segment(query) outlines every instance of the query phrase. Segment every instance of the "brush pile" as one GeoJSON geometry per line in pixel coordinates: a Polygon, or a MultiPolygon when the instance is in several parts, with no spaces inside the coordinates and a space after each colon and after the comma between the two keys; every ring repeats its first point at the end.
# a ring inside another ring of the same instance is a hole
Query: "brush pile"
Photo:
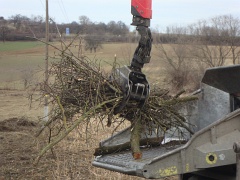
{"type": "MultiPolygon", "coordinates": [[[[123,93],[118,84],[114,81],[110,80],[110,75],[104,72],[96,61],[92,61],[85,57],[77,58],[72,53],[68,53],[63,51],[59,57],[60,60],[52,64],[49,80],[49,83],[44,84],[41,89],[43,94],[49,96],[49,102],[53,108],[50,113],[48,122],[46,122],[46,126],[50,126],[57,133],[54,138],[51,138],[51,142],[43,150],[40,154],[40,157],[42,155],[70,133],[75,128],[80,124],[94,118],[97,124],[101,124],[111,126],[111,123],[116,122],[120,124],[125,121],[130,121],[132,126],[131,142],[131,148],[134,158],[137,159],[141,158],[140,141],[140,132],[145,131],[157,126],[164,131],[173,127],[178,128],[183,128],[191,131],[186,124],[184,117],[179,114],[176,108],[179,104],[188,101],[195,100],[195,97],[188,97],[180,98],[180,93],[175,96],[170,96],[166,90],[158,89],[153,89],[147,102],[141,109],[136,106],[128,105],[119,113],[115,115],[114,110],[119,104],[123,98],[123,93]]],[[[113,69],[116,69],[116,64],[112,64],[113,69]]]]}

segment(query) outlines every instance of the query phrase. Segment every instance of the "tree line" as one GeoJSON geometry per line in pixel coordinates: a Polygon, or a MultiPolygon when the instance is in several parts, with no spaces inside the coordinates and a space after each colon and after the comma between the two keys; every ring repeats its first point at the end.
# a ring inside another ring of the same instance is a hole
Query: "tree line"
{"type": "MultiPolygon", "coordinates": [[[[70,33],[74,35],[81,34],[88,35],[92,35],[102,37],[106,41],[124,41],[129,32],[129,28],[124,22],[120,21],[111,21],[107,24],[102,22],[97,23],[93,22],[86,16],[79,16],[79,22],[74,21],[70,23],[57,24],[51,17],[49,23],[50,34],[50,38],[56,38],[59,32],[63,36],[66,32],[66,28],[70,28],[70,33]]],[[[45,19],[41,16],[35,16],[29,17],[18,14],[12,16],[5,20],[4,17],[0,17],[0,40],[5,41],[25,40],[29,40],[26,36],[31,37],[44,38],[45,34],[45,23],[46,25],[45,19]]]]}
{"type": "Polygon", "coordinates": [[[240,22],[239,18],[234,17],[231,15],[221,15],[206,20],[202,20],[190,25],[181,27],[177,26],[168,26],[164,34],[161,33],[155,34],[155,46],[158,50],[158,55],[160,60],[167,64],[165,66],[166,73],[168,76],[168,80],[176,89],[180,89],[190,85],[194,86],[193,90],[199,87],[201,79],[206,68],[212,67],[216,67],[233,64],[240,64],[240,22]]]}

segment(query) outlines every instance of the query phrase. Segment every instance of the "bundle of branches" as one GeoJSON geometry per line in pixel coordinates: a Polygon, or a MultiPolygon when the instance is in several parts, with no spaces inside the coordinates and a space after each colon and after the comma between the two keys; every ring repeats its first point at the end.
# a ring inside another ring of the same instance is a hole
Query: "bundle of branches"
{"type": "MultiPolygon", "coordinates": [[[[131,104],[127,105],[119,114],[114,114],[114,110],[121,102],[123,98],[123,93],[116,81],[110,79],[108,74],[101,70],[100,65],[97,61],[92,61],[85,57],[78,58],[68,51],[60,51],[59,60],[52,64],[50,76],[48,85],[46,82],[42,88],[42,93],[51,97],[49,102],[53,107],[49,115],[49,119],[45,126],[50,126],[58,133],[45,148],[40,153],[39,158],[48,150],[51,148],[65,137],[82,122],[93,118],[100,123],[105,124],[107,120],[107,125],[110,126],[112,122],[116,121],[120,124],[126,120],[130,121],[132,125],[132,131],[130,143],[134,158],[136,159],[141,158],[140,141],[140,132],[144,130],[143,127],[147,127],[151,129],[152,125],[160,127],[164,131],[173,127],[180,128],[184,128],[190,131],[190,130],[185,123],[185,118],[178,113],[175,107],[180,103],[196,99],[197,98],[191,97],[179,98],[179,95],[173,97],[169,96],[167,92],[160,89],[157,89],[152,92],[146,104],[142,107],[135,106],[131,104]]],[[[116,68],[116,64],[114,64],[112,68],[116,68]]]]}

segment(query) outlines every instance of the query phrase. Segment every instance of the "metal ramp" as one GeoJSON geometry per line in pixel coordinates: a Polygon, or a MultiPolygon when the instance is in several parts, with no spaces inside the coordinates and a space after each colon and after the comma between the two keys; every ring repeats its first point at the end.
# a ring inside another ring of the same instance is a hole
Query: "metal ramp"
{"type": "Polygon", "coordinates": [[[134,160],[133,158],[130,150],[112,154],[101,156],[96,157],[93,163],[94,166],[103,168],[119,172],[130,175],[143,176],[142,171],[145,165],[149,164],[152,160],[158,157],[162,154],[168,153],[184,145],[178,145],[166,144],[158,147],[154,147],[146,148],[142,149],[142,155],[143,153],[142,159],[138,160],[134,160]]]}

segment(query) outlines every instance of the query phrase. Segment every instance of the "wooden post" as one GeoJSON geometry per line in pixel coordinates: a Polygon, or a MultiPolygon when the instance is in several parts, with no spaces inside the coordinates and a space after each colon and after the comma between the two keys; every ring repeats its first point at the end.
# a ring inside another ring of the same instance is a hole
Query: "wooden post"
{"type": "Polygon", "coordinates": [[[236,154],[236,180],[240,180],[240,142],[235,142],[233,146],[234,151],[236,154]]]}
{"type": "Polygon", "coordinates": [[[83,53],[82,44],[82,37],[79,37],[79,45],[78,54],[78,58],[82,57],[83,53]]]}

